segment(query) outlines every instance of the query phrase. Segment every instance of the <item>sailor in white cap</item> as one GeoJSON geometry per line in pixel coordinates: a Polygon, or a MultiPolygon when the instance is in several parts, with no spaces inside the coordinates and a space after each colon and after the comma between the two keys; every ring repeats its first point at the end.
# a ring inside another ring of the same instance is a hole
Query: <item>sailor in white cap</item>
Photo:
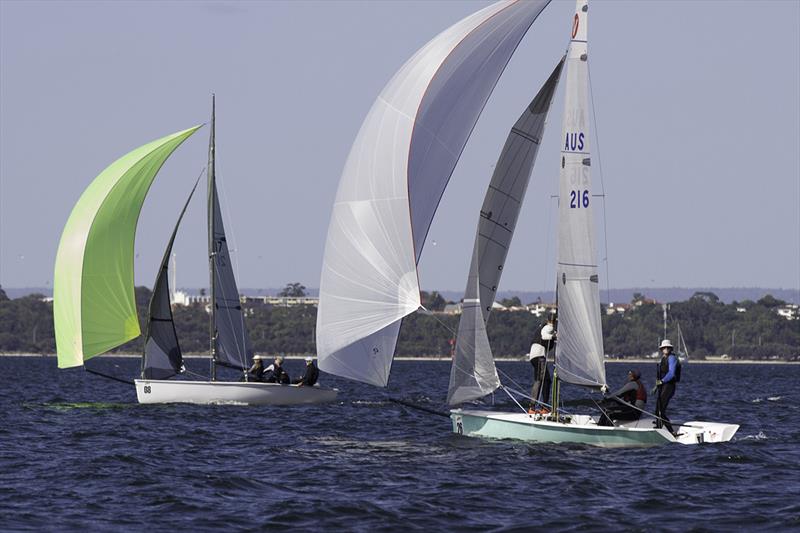
{"type": "Polygon", "coordinates": [[[316,384],[319,376],[319,371],[313,361],[313,357],[306,355],[305,360],[306,365],[304,375],[293,382],[298,386],[312,386],[316,384]]]}
{"type": "Polygon", "coordinates": [[[557,332],[555,328],[556,324],[556,315],[552,313],[548,316],[545,324],[537,326],[529,355],[529,360],[533,368],[533,383],[531,393],[531,403],[529,413],[540,413],[545,414],[550,412],[546,405],[550,401],[551,383],[550,371],[547,366],[547,354],[555,345],[557,332]]]}
{"type": "Polygon", "coordinates": [[[662,427],[662,424],[670,432],[675,433],[666,413],[667,407],[676,390],[676,384],[680,381],[681,373],[681,367],[679,359],[673,352],[673,345],[668,339],[664,339],[660,344],[659,349],[662,353],[662,357],[657,368],[657,377],[656,386],[652,392],[657,393],[656,416],[656,427],[662,427]]]}
{"type": "Polygon", "coordinates": [[[245,379],[247,381],[264,381],[264,375],[265,369],[263,365],[263,361],[266,357],[258,354],[253,356],[253,365],[249,369],[246,374],[245,379]]]}

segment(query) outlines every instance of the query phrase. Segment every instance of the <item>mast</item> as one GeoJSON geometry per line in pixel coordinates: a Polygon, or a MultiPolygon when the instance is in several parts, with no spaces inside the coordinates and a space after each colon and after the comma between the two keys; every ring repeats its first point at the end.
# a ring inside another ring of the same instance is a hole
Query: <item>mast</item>
{"type": "MultiPolygon", "coordinates": [[[[556,358],[557,351],[553,349],[553,377],[551,385],[551,413],[550,418],[553,420],[558,421],[558,407],[560,399],[558,375],[558,368],[556,358]]],[[[556,312],[556,319],[558,316],[558,282],[556,281],[554,294],[555,298],[556,312]]],[[[547,372],[547,352],[545,352],[545,375],[547,372]]],[[[555,321],[556,335],[558,330],[558,323],[555,321]]],[[[558,342],[558,338],[556,338],[556,345],[558,342]]]]}
{"type": "Polygon", "coordinates": [[[208,232],[210,288],[210,320],[209,324],[210,362],[211,380],[216,381],[216,325],[215,314],[216,300],[215,289],[216,267],[214,259],[216,252],[214,238],[214,207],[216,198],[215,173],[215,96],[212,92],[212,111],[208,157],[208,232]]]}

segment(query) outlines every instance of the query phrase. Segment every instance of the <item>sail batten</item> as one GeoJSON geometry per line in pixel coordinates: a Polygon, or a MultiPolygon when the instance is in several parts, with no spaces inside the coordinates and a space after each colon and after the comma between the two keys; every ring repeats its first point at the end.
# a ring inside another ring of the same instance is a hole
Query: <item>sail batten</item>
{"type": "Polygon", "coordinates": [[[557,284],[558,304],[558,342],[556,346],[556,367],[559,379],[578,385],[601,387],[605,385],[604,355],[600,311],[598,273],[595,244],[592,188],[590,166],[585,163],[590,154],[589,127],[587,44],[587,0],[578,0],[574,17],[572,37],[567,57],[566,95],[561,140],[562,144],[559,181],[557,284]]]}
{"type": "Polygon", "coordinates": [[[133,253],[137,221],[146,195],[158,171],[172,152],[201,126],[196,126],[149,143],[125,155],[110,165],[94,179],[81,196],[72,211],[63,231],[56,258],[54,277],[54,320],[59,368],[79,366],[86,360],[116,347],[138,336],[140,332],[134,296],[133,253]]]}
{"type": "Polygon", "coordinates": [[[417,310],[421,305],[417,265],[430,224],[445,188],[482,109],[520,40],[549,0],[538,0],[530,2],[503,1],[489,6],[451,26],[424,46],[394,75],[373,104],[355,140],[342,173],[328,231],[320,285],[320,299],[317,324],[317,348],[321,370],[383,387],[387,384],[401,319],[417,310]]]}
{"type": "Polygon", "coordinates": [[[448,403],[452,405],[479,398],[494,391],[500,384],[486,330],[486,325],[501,277],[503,268],[539,149],[539,141],[544,131],[548,113],[560,76],[564,60],[562,59],[511,129],[496,165],[479,214],[479,220],[457,336],[448,392],[448,403]]]}

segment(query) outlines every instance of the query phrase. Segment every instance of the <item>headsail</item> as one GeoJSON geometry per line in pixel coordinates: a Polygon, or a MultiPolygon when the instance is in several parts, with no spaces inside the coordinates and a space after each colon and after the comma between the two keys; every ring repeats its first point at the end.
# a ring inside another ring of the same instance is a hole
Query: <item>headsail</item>
{"type": "Polygon", "coordinates": [[[589,125],[588,109],[587,0],[578,0],[567,59],[566,97],[561,140],[562,144],[559,183],[559,216],[557,280],[558,308],[558,341],[556,349],[556,366],[559,379],[575,384],[599,387],[605,385],[604,355],[600,313],[598,268],[596,259],[593,212],[593,200],[590,173],[590,153],[588,141],[589,125]]]}
{"type": "Polygon", "coordinates": [[[383,387],[387,384],[401,319],[419,308],[420,298],[416,265],[438,203],[478,117],[506,65],[525,33],[550,0],[523,2],[506,1],[493,4],[453,25],[420,49],[391,79],[371,108],[352,147],[339,184],[328,233],[322,271],[317,328],[317,347],[321,370],[383,387]]]}
{"type": "Polygon", "coordinates": [[[538,93],[511,129],[496,166],[481,209],[468,280],[463,303],[449,385],[448,402],[452,405],[481,397],[495,390],[500,385],[485,327],[493,304],[505,261],[536,158],[553,96],[558,83],[564,60],[562,59],[538,93]]]}
{"type": "Polygon", "coordinates": [[[215,360],[227,365],[246,369],[252,356],[252,350],[244,319],[244,315],[231,261],[219,202],[215,176],[215,114],[212,102],[212,117],[209,148],[208,183],[208,205],[211,300],[213,308],[211,315],[212,325],[212,354],[215,360]]]}
{"type": "Polygon", "coordinates": [[[63,231],[56,257],[54,279],[54,320],[59,368],[78,366],[91,357],[101,354],[138,336],[140,332],[134,294],[133,256],[136,226],[143,202],[155,176],[167,158],[180,144],[201,126],[197,126],[148,143],[118,159],[97,176],[84,192],[73,209],[63,231]]]}
{"type": "Polygon", "coordinates": [[[165,251],[154,286],[149,305],[148,322],[145,338],[142,366],[142,378],[158,380],[166,379],[182,371],[183,360],[173,318],[170,297],[170,290],[168,278],[169,272],[169,263],[175,238],[182,219],[199,182],[199,176],[178,218],[165,251]]]}

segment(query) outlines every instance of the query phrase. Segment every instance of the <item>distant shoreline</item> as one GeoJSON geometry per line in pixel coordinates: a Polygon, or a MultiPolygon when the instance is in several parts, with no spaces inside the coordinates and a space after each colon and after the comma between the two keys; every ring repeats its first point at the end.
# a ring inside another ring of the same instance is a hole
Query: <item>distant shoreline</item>
{"type": "MultiPolygon", "coordinates": [[[[747,359],[725,360],[708,360],[690,359],[687,364],[755,364],[766,365],[770,364],[789,365],[800,365],[800,361],[774,360],[753,360],[747,359]]],[[[657,359],[632,358],[630,359],[608,359],[604,362],[610,364],[638,364],[657,363],[657,359]]],[[[450,357],[424,357],[398,356],[393,360],[404,361],[450,361],[450,357]]],[[[45,358],[56,357],[56,354],[4,353],[0,353],[0,357],[26,357],[45,358]]],[[[141,354],[130,354],[107,354],[97,357],[110,358],[140,358],[141,354]]],[[[494,361],[503,362],[528,362],[524,356],[515,358],[509,357],[499,357],[494,361]]],[[[202,354],[184,354],[185,359],[208,359],[208,355],[202,354]]],[[[292,360],[303,360],[307,355],[285,355],[283,359],[292,360]]]]}

